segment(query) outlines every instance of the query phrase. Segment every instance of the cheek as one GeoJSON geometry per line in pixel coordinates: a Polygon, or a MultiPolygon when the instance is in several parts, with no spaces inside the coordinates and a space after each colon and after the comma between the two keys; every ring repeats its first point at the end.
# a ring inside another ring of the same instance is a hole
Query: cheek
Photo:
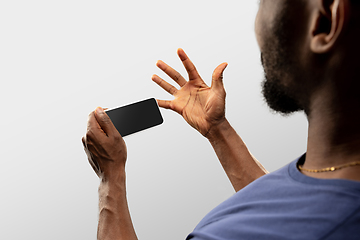
{"type": "Polygon", "coordinates": [[[260,50],[263,44],[263,39],[262,32],[261,28],[262,30],[262,25],[261,23],[262,19],[260,14],[258,11],[255,21],[255,33],[258,45],[260,48],[260,50]]]}

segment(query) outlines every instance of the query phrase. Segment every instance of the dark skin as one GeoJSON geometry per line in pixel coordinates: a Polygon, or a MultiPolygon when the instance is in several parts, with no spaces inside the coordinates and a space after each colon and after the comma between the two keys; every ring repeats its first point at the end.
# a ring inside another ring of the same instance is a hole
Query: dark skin
{"type": "MultiPolygon", "coordinates": [[[[253,157],[240,137],[230,125],[225,116],[225,92],[222,75],[227,65],[226,63],[220,64],[214,71],[211,87],[207,86],[198,73],[195,67],[183,50],[179,48],[178,55],[189,75],[188,81],[172,68],[160,60],[156,65],[175,81],[181,87],[178,89],[156,75],[153,75],[152,80],[176,98],[172,101],[158,100],[159,107],[170,109],[182,115],[187,122],[209,140],[217,155],[235,190],[240,190],[251,182],[267,173],[260,163],[253,157]]],[[[132,223],[127,205],[125,177],[126,149],[124,141],[102,108],[98,108],[89,115],[87,132],[82,140],[90,164],[101,180],[99,188],[99,212],[98,239],[137,239],[132,223]]]]}
{"type": "MultiPolygon", "coordinates": [[[[359,12],[351,6],[349,0],[304,0],[305,5],[296,5],[301,1],[283,0],[261,0],[256,22],[256,32],[260,50],[266,54],[267,48],[265,43],[276,39],[274,32],[275,21],[285,5],[291,1],[286,16],[291,16],[293,21],[287,22],[293,34],[288,35],[289,43],[288,49],[294,59],[286,59],[289,64],[286,69],[273,69],[265,63],[264,68],[270,75],[281,76],[279,82],[306,113],[309,121],[308,148],[304,168],[320,169],[360,160],[360,115],[359,111],[360,103],[357,58],[360,53],[358,44],[359,32],[357,28],[359,12]]],[[[156,65],[180,85],[179,90],[154,74],[152,80],[176,98],[171,101],[158,100],[159,106],[173,110],[182,115],[187,122],[210,141],[236,192],[267,172],[262,167],[250,153],[243,142],[225,118],[225,92],[221,76],[227,64],[221,64],[215,69],[210,87],[206,85],[185,53],[179,48],[178,53],[189,75],[188,82],[174,70],[160,60],[156,65]]],[[[99,205],[100,209],[98,235],[98,239],[137,239],[127,205],[125,177],[126,149],[124,141],[102,109],[98,108],[89,115],[87,134],[82,139],[90,163],[101,180],[99,191],[99,205]]],[[[303,173],[312,177],[332,179],[336,178],[360,181],[360,166],[324,173],[303,173]]]]}
{"type": "MultiPolygon", "coordinates": [[[[291,14],[297,14],[298,19],[306,17],[303,21],[294,21],[291,27],[294,34],[289,36],[293,45],[291,49],[298,49],[292,53],[296,58],[296,68],[302,73],[300,78],[286,76],[280,80],[282,84],[294,92],[293,96],[307,113],[309,123],[307,152],[305,162],[303,167],[309,169],[320,169],[360,160],[360,127],[359,123],[360,119],[360,98],[358,92],[359,86],[357,61],[360,51],[357,39],[359,39],[358,26],[358,9],[351,5],[349,0],[340,0],[328,1],[322,0],[305,1],[305,7],[294,10],[291,14]]],[[[256,25],[256,29],[260,50],[264,48],[264,39],[268,39],[271,32],[272,24],[270,13],[280,11],[281,4],[274,4],[270,1],[262,0],[260,4],[256,25]]],[[[302,172],[306,175],[317,178],[336,178],[360,181],[360,167],[356,166],[338,170],[334,172],[316,173],[302,172]]],[[[285,4],[288,0],[282,0],[285,4]]]]}
{"type": "Polygon", "coordinates": [[[212,83],[210,87],[205,83],[197,71],[194,65],[182,49],[178,49],[178,55],[188,73],[189,82],[176,71],[162,61],[157,61],[157,66],[162,70],[181,87],[178,89],[156,75],[153,75],[152,80],[169,93],[175,97],[173,101],[158,100],[159,106],[164,108],[173,110],[179,114],[193,127],[209,140],[215,151],[227,175],[235,190],[238,191],[257,178],[267,173],[263,167],[249,152],[241,138],[230,125],[225,116],[225,99],[226,95],[223,83],[223,72],[227,66],[227,63],[220,64],[213,72],[212,83]]]}
{"type": "Polygon", "coordinates": [[[124,140],[114,126],[111,121],[102,108],[97,108],[95,111],[89,114],[87,129],[87,133],[82,140],[90,164],[93,168],[95,172],[101,180],[99,188],[99,215],[98,234],[97,239],[137,239],[132,223],[128,207],[126,196],[126,183],[125,166],[127,155],[126,146],[124,140]]]}

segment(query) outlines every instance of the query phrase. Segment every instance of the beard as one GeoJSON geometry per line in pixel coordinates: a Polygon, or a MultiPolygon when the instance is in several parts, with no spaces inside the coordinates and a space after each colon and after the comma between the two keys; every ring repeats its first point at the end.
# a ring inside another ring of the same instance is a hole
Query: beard
{"type": "Polygon", "coordinates": [[[284,16],[279,16],[274,25],[275,26],[270,35],[266,40],[261,53],[261,61],[264,71],[264,79],[262,83],[262,93],[267,104],[270,108],[276,112],[286,116],[298,111],[304,110],[304,108],[297,99],[302,96],[295,97],[299,94],[300,87],[299,85],[302,81],[298,79],[302,74],[297,66],[294,51],[291,47],[291,42],[290,35],[286,31],[291,31],[291,27],[286,25],[288,22],[284,16]]]}
{"type": "MultiPolygon", "coordinates": [[[[264,79],[261,85],[262,87],[262,93],[265,101],[269,107],[271,109],[277,113],[285,116],[290,115],[295,112],[304,110],[290,92],[290,89],[281,83],[281,80],[284,76],[279,72],[278,68],[266,66],[263,63],[264,69],[264,79]]],[[[270,59],[275,57],[269,57],[267,61],[272,61],[272,63],[281,63],[278,61],[282,59],[270,59]]],[[[262,60],[264,56],[262,53],[262,60]]]]}

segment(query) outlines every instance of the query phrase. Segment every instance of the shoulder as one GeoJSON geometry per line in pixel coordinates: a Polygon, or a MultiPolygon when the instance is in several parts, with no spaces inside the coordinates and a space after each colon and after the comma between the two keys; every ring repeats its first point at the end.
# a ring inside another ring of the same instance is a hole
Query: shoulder
{"type": "Polygon", "coordinates": [[[346,236],[353,232],[359,231],[360,183],[345,181],[327,181],[309,178],[301,174],[296,168],[297,159],[279,170],[264,176],[256,180],[217,207],[204,218],[195,229],[191,236],[198,236],[203,234],[217,238],[226,235],[226,239],[238,239],[241,235],[242,239],[289,239],[290,235],[294,239],[335,239],[342,234],[346,236]]]}
{"type": "Polygon", "coordinates": [[[360,235],[360,207],[358,207],[354,212],[350,213],[348,217],[336,227],[327,235],[322,239],[327,240],[331,240],[344,239],[345,235],[347,240],[358,240],[360,235]]]}

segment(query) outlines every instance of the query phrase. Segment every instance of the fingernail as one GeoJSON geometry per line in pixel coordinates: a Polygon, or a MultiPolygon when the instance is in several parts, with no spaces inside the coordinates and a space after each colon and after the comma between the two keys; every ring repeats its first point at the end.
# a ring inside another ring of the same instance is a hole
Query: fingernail
{"type": "Polygon", "coordinates": [[[96,109],[96,113],[99,114],[103,114],[104,112],[104,111],[101,107],[97,107],[96,109]]]}
{"type": "Polygon", "coordinates": [[[165,68],[164,67],[164,65],[163,61],[159,60],[158,60],[156,64],[157,67],[161,69],[165,68]]]}
{"type": "Polygon", "coordinates": [[[157,75],[154,74],[154,76],[153,74],[151,78],[154,82],[157,78],[157,75]]]}

